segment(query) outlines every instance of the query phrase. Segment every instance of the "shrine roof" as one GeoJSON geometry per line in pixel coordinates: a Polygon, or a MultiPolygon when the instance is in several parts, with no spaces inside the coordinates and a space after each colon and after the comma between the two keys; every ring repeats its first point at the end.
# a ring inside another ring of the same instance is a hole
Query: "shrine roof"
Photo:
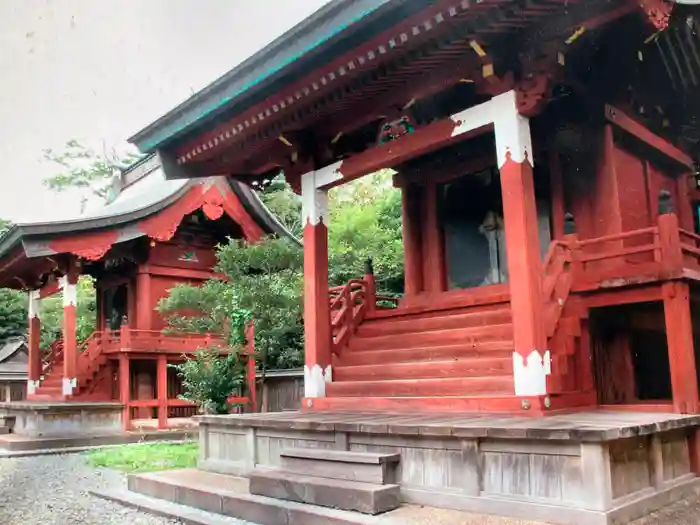
{"type": "Polygon", "coordinates": [[[118,194],[108,203],[97,207],[79,216],[62,220],[19,224],[12,226],[0,240],[0,275],[7,271],[16,256],[31,258],[69,252],[95,261],[113,244],[145,236],[164,241],[169,239],[184,216],[200,208],[217,218],[225,212],[240,225],[246,238],[253,239],[265,234],[276,234],[296,240],[293,236],[266,207],[255,192],[242,183],[221,177],[210,177],[198,180],[170,180],[166,177],[167,163],[163,163],[158,155],[151,155],[123,172],[118,185],[118,194]],[[64,249],[67,240],[79,240],[80,248],[64,249]],[[157,224],[157,217],[165,218],[165,230],[157,224]]]}
{"type": "Polygon", "coordinates": [[[0,344],[0,380],[26,380],[27,374],[27,351],[26,340],[22,337],[15,337],[6,340],[0,344]]]}
{"type": "Polygon", "coordinates": [[[327,62],[335,55],[353,46],[357,30],[367,28],[360,38],[367,38],[391,25],[397,19],[384,17],[380,21],[370,15],[379,15],[383,7],[407,9],[406,4],[413,4],[409,10],[425,6],[423,2],[399,0],[331,0],[327,4],[199,92],[156,121],[134,135],[129,140],[145,152],[154,151],[160,144],[184,133],[203,120],[214,117],[224,108],[239,103],[256,103],[250,99],[256,95],[258,101],[265,98],[265,90],[273,92],[293,80],[290,75],[294,72],[302,73],[327,62]],[[283,72],[285,78],[281,82],[276,82],[283,72]],[[370,21],[375,22],[366,27],[370,21]]]}

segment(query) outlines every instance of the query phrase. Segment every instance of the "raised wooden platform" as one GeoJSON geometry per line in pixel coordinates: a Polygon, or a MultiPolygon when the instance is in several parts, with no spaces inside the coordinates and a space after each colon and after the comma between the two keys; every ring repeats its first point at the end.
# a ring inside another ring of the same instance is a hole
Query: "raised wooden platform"
{"type": "Polygon", "coordinates": [[[224,474],[244,476],[263,470],[283,467],[282,451],[291,448],[325,449],[400,454],[400,461],[397,473],[401,501],[405,502],[573,525],[604,525],[622,523],[650,512],[689,493],[700,491],[700,481],[696,476],[696,429],[700,424],[700,416],[614,411],[592,411],[542,418],[511,417],[495,415],[403,414],[349,412],[304,412],[200,417],[201,469],[224,474]]]}

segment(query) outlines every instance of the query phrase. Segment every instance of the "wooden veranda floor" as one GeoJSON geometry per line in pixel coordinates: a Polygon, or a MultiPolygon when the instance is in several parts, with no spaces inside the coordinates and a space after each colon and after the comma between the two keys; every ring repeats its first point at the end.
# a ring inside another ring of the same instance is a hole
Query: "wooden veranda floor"
{"type": "Polygon", "coordinates": [[[202,416],[196,419],[203,422],[214,421],[227,426],[256,428],[350,432],[402,435],[449,436],[469,438],[489,437],[500,438],[593,441],[605,441],[637,436],[681,428],[700,425],[700,415],[685,415],[666,413],[627,412],[615,410],[595,410],[539,418],[482,414],[466,415],[437,415],[426,413],[404,414],[357,412],[287,412],[222,416],[202,416]]]}

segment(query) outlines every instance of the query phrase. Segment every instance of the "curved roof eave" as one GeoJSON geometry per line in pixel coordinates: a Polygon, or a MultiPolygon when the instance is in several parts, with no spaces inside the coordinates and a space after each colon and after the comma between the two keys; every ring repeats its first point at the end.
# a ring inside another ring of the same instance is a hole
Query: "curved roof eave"
{"type": "Polygon", "coordinates": [[[183,135],[203,120],[219,114],[223,108],[252,96],[281,76],[291,77],[301,66],[320,53],[329,49],[344,39],[350,29],[359,31],[369,17],[390,4],[402,5],[405,0],[331,0],[327,4],[215,81],[128,139],[130,143],[135,144],[142,152],[152,152],[174,138],[183,135]]]}

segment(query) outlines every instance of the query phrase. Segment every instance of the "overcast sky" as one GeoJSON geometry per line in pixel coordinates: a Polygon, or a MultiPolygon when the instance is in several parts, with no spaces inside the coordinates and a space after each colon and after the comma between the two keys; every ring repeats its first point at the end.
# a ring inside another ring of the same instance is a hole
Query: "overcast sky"
{"type": "Polygon", "coordinates": [[[236,65],[324,4],[327,0],[0,0],[0,213],[0,217],[19,222],[66,217],[76,209],[77,196],[57,196],[42,186],[41,180],[55,171],[55,167],[41,159],[45,148],[60,149],[67,140],[76,139],[95,148],[122,147],[128,137],[236,65]]]}

